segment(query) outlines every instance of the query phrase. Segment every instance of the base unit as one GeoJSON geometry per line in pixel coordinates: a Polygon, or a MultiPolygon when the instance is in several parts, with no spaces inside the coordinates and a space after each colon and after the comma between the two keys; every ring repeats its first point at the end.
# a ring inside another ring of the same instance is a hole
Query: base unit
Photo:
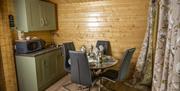
{"type": "Polygon", "coordinates": [[[61,78],[65,75],[64,67],[63,65],[64,63],[62,55],[60,48],[51,48],[47,49],[44,50],[40,51],[39,51],[35,53],[27,54],[16,55],[16,64],[18,80],[19,88],[20,91],[43,91],[55,82],[61,78]]]}

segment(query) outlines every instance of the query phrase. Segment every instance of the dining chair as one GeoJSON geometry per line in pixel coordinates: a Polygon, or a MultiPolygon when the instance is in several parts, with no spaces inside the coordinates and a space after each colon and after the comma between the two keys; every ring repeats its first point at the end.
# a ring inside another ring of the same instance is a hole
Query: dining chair
{"type": "Polygon", "coordinates": [[[97,47],[98,49],[101,44],[104,48],[104,53],[102,54],[107,55],[111,55],[111,51],[110,42],[108,41],[102,40],[98,40],[96,44],[96,49],[97,47]]]}
{"type": "Polygon", "coordinates": [[[114,83],[117,81],[122,81],[126,78],[128,71],[128,70],[130,63],[131,60],[135,50],[137,49],[135,48],[130,48],[132,49],[127,49],[123,56],[122,61],[122,62],[119,67],[119,70],[116,70],[110,69],[101,74],[101,78],[104,79],[108,80],[114,83]]]}
{"type": "Polygon", "coordinates": [[[64,69],[65,71],[70,73],[71,69],[71,67],[69,63],[70,56],[69,55],[69,51],[71,50],[75,51],[75,47],[73,42],[65,42],[67,43],[63,43],[63,48],[64,62],[64,69]]]}
{"type": "MultiPolygon", "coordinates": [[[[71,65],[69,63],[70,55],[69,57],[69,52],[70,50],[74,50],[75,52],[75,47],[73,42],[65,42],[67,43],[63,43],[63,47],[61,48],[63,48],[64,62],[64,70],[69,73],[71,73],[71,65]]],[[[63,86],[64,89],[67,90],[69,90],[65,87],[73,83],[69,82],[69,83],[65,83],[63,86]]]]}
{"type": "Polygon", "coordinates": [[[89,65],[88,59],[85,52],[78,51],[80,52],[74,51],[70,51],[71,65],[71,81],[74,83],[88,87],[88,90],[90,91],[90,88],[95,84],[96,80],[96,78],[94,74],[92,73],[94,72],[91,72],[89,65]]]}

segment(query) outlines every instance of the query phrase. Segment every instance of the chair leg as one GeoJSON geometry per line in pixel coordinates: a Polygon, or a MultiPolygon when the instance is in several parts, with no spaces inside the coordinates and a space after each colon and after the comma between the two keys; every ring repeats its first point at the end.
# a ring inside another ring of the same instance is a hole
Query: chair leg
{"type": "Polygon", "coordinates": [[[68,82],[70,83],[67,83],[63,85],[62,84],[63,89],[67,91],[72,91],[66,87],[69,85],[73,83],[72,82],[68,82]]]}
{"type": "Polygon", "coordinates": [[[90,87],[89,86],[88,91],[90,91],[90,87]]]}

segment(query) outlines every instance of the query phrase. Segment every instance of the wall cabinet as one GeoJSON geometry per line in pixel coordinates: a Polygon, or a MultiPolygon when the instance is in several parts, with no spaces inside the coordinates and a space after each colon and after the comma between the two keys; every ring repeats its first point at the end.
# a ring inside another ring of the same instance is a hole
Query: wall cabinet
{"type": "Polygon", "coordinates": [[[42,1],[40,1],[40,12],[41,10],[40,14],[41,20],[41,25],[43,30],[56,30],[56,21],[55,8],[54,4],[42,1]]]}
{"type": "Polygon", "coordinates": [[[16,55],[16,63],[18,79],[19,86],[19,90],[22,91],[44,91],[45,89],[56,81],[58,80],[65,75],[64,67],[63,64],[64,64],[62,54],[60,50],[61,49],[47,49],[51,51],[46,52],[48,51],[47,50],[44,52],[39,52],[35,54],[20,55],[16,55]],[[37,54],[39,55],[36,55],[37,54]]]}
{"type": "Polygon", "coordinates": [[[17,22],[16,27],[17,25],[17,30],[26,32],[33,31],[39,31],[52,30],[56,30],[56,21],[55,8],[55,4],[54,4],[48,2],[37,0],[16,0],[15,4],[16,10],[16,18],[17,22]]]}

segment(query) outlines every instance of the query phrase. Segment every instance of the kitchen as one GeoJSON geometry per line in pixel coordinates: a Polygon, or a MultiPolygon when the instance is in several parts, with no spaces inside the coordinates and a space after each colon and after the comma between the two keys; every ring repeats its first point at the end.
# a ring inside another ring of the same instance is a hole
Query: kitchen
{"type": "MultiPolygon", "coordinates": [[[[158,12],[157,7],[161,7],[156,4],[158,0],[136,0],[138,1],[130,0],[65,0],[0,0],[0,46],[1,50],[0,73],[0,79],[2,80],[0,83],[0,90],[5,91],[17,91],[21,89],[33,88],[38,83],[28,86],[33,78],[28,79],[30,77],[36,77],[27,75],[34,75],[29,72],[33,69],[35,71],[38,69],[31,68],[30,64],[33,64],[34,60],[51,60],[53,59],[57,61],[54,63],[50,62],[46,62],[40,63],[46,65],[51,64],[47,72],[43,69],[45,69],[49,67],[44,68],[40,66],[38,66],[44,70],[38,71],[37,74],[40,74],[44,72],[45,76],[37,78],[42,79],[42,84],[47,83],[39,91],[45,90],[49,91],[53,91],[46,88],[51,88],[54,84],[58,83],[61,79],[66,78],[67,73],[64,69],[63,43],[69,42],[73,42],[77,51],[81,50],[82,46],[86,46],[86,48],[95,47],[98,40],[109,40],[111,47],[112,56],[118,60],[122,59],[125,51],[129,48],[137,48],[133,56],[130,64],[130,68],[128,76],[129,78],[133,78],[137,65],[139,60],[144,60],[139,58],[145,53],[152,55],[154,60],[158,60],[154,57],[156,50],[156,44],[158,47],[157,39],[158,34],[162,34],[157,32],[150,33],[152,38],[153,41],[148,43],[152,43],[152,52],[142,52],[143,48],[142,44],[146,42],[147,31],[152,29],[149,24],[154,24],[153,29],[158,30],[159,25],[158,24],[160,15],[157,14],[153,16],[154,21],[148,17],[151,17],[151,6],[154,7],[152,11],[158,12]],[[15,46],[18,42],[16,41],[27,41],[38,40],[36,43],[42,45],[43,47],[37,50],[29,51],[31,53],[20,53],[19,55],[15,46]],[[21,63],[17,61],[21,59],[20,56],[28,56],[25,63],[21,63]],[[23,80],[21,84],[20,79],[22,75],[26,75],[27,78],[22,78],[27,80],[27,85],[24,85],[26,81],[23,80]],[[44,82],[48,79],[53,78],[54,75],[54,79],[48,82],[44,82]],[[44,56],[40,57],[36,59],[36,56],[40,55],[43,54],[44,56]],[[17,73],[19,69],[24,73],[17,73]],[[41,42],[40,44],[40,40],[44,40],[45,44],[41,42]],[[32,61],[32,63],[28,63],[28,59],[32,61]],[[24,64],[24,69],[21,65],[24,64]]],[[[151,89],[153,76],[151,77],[150,82],[146,82],[151,89]]],[[[148,64],[149,69],[153,70],[152,66],[148,64]]],[[[174,60],[179,60],[178,56],[176,55],[174,60]]],[[[176,0],[172,2],[175,8],[176,0]]],[[[134,88],[128,91],[136,91],[134,88]]],[[[177,38],[176,46],[179,43],[177,38]]],[[[146,66],[143,70],[146,72],[146,66]]],[[[179,49],[175,52],[179,53],[179,49]]],[[[175,13],[176,9],[173,8],[175,13]]],[[[151,72],[146,74],[152,74],[151,72]]],[[[37,89],[32,91],[38,91],[37,89]]],[[[62,85],[57,85],[62,87],[62,85]]],[[[165,0],[161,0],[162,2],[165,0]]],[[[55,85],[53,86],[57,88],[55,85]]]]}

